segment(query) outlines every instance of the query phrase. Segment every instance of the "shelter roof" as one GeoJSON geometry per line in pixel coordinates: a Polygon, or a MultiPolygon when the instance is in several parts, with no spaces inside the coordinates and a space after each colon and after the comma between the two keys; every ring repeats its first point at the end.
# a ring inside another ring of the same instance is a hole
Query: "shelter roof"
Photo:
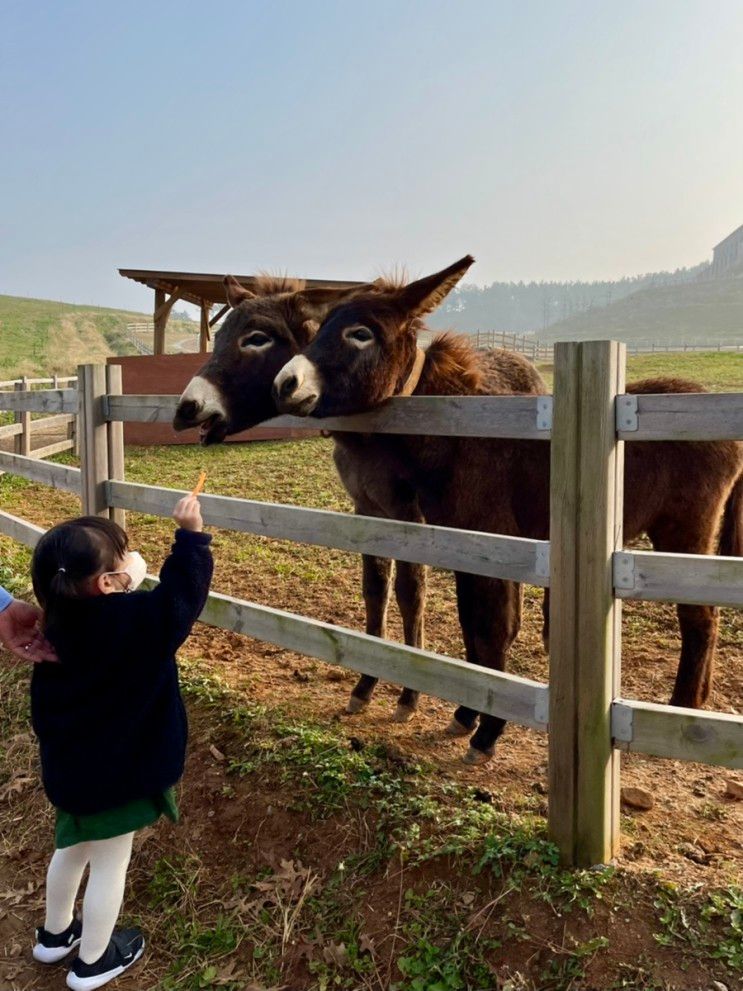
{"type": "MultiPolygon", "coordinates": [[[[198,305],[203,300],[217,304],[226,304],[225,288],[223,284],[224,274],[214,274],[128,269],[121,268],[119,272],[121,276],[131,279],[150,288],[163,290],[167,293],[178,292],[179,298],[198,305]]],[[[332,288],[348,288],[359,284],[358,282],[321,279],[305,279],[307,287],[332,288]]],[[[256,276],[234,275],[246,288],[251,288],[256,276]]]]}

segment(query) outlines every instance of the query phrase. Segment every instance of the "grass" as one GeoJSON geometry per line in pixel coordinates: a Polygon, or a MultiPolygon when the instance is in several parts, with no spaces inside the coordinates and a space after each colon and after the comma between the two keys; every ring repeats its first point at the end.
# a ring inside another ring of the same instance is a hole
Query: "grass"
{"type": "MultiPolygon", "coordinates": [[[[682,352],[663,354],[646,354],[629,357],[627,363],[627,381],[666,376],[684,378],[699,382],[709,391],[718,392],[731,392],[743,390],[743,353],[711,351],[709,352],[682,352]]],[[[538,365],[540,371],[551,387],[553,379],[553,364],[544,362],[538,365]]]]}
{"type": "MultiPolygon", "coordinates": [[[[39,377],[55,374],[74,374],[79,363],[86,362],[102,362],[110,355],[136,354],[136,350],[125,337],[126,324],[152,320],[147,314],[106,308],[19,297],[0,295],[0,379],[8,379],[24,375],[39,377]]],[[[169,333],[179,337],[184,336],[183,325],[174,321],[169,326],[169,333]]],[[[194,324],[185,324],[190,331],[194,324]]]]}

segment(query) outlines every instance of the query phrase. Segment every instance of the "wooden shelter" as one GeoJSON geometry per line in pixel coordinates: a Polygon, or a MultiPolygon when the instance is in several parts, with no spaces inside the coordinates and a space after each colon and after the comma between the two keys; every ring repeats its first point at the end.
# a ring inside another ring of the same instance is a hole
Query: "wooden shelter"
{"type": "MultiPolygon", "coordinates": [[[[211,328],[225,315],[229,308],[223,283],[224,275],[151,270],[119,269],[120,275],[133,280],[154,290],[154,306],[153,310],[154,332],[153,350],[155,355],[165,354],[165,334],[169,315],[175,303],[181,300],[197,305],[201,311],[199,352],[207,352],[211,328]],[[211,311],[214,306],[219,306],[218,311],[212,316],[211,311]]],[[[351,281],[305,279],[307,287],[326,287],[347,288],[360,283],[351,281]]],[[[255,276],[236,276],[237,280],[248,289],[254,282],[255,276]]]]}

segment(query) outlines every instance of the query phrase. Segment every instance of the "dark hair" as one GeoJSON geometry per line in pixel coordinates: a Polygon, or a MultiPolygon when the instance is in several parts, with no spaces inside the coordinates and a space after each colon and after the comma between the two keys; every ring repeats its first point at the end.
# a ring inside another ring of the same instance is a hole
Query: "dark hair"
{"type": "Polygon", "coordinates": [[[114,570],[127,553],[128,539],[124,530],[111,520],[102,517],[86,516],[55,525],[41,537],[34,551],[31,568],[34,592],[44,612],[44,627],[47,634],[52,634],[66,605],[71,601],[89,595],[88,580],[102,572],[114,570]]]}

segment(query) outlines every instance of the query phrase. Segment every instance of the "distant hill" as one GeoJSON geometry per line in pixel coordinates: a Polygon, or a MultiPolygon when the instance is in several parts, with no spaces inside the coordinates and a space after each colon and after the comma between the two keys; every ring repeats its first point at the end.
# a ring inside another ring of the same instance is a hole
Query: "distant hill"
{"type": "MultiPolygon", "coordinates": [[[[151,322],[151,315],[136,312],[19,297],[0,295],[0,378],[7,379],[23,375],[38,376],[54,373],[73,374],[79,362],[103,362],[110,355],[137,354],[136,348],[126,337],[126,324],[151,322]]],[[[193,332],[193,323],[185,325],[171,321],[168,326],[168,336],[193,332]]]]}
{"type": "Polygon", "coordinates": [[[671,272],[656,272],[610,281],[580,282],[497,282],[485,287],[464,285],[453,292],[427,322],[435,329],[455,329],[463,331],[492,330],[521,333],[534,332],[540,338],[546,328],[581,313],[592,312],[612,304],[641,290],[682,285],[696,280],[710,267],[707,262],[689,269],[684,268],[671,272]]]}
{"type": "Polygon", "coordinates": [[[628,342],[635,341],[664,340],[676,343],[686,341],[743,342],[743,278],[703,279],[681,284],[655,286],[643,289],[604,307],[591,309],[555,323],[535,335],[542,341],[597,339],[611,338],[628,342]]]}

